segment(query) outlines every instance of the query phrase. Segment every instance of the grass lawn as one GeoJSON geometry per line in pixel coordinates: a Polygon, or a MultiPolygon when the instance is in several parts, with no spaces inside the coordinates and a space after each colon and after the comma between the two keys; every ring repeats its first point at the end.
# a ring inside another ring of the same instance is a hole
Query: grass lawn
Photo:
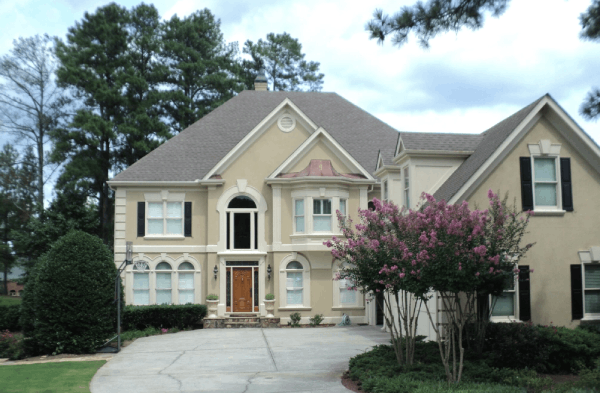
{"type": "Polygon", "coordinates": [[[89,388],[89,384],[92,378],[99,368],[106,363],[105,359],[100,361],[91,361],[69,362],[35,364],[27,365],[10,365],[0,366],[0,391],[8,393],[60,392],[60,393],[83,392],[90,392],[89,388]]]}
{"type": "Polygon", "coordinates": [[[12,305],[19,304],[21,303],[21,299],[20,297],[6,296],[0,296],[0,306],[7,306],[12,305]]]}

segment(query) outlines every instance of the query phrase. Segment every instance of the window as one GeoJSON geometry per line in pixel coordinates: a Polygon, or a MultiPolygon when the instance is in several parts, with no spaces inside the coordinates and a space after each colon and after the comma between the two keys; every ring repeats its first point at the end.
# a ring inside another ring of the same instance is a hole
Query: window
{"type": "Polygon", "coordinates": [[[333,309],[340,308],[362,308],[364,305],[364,298],[360,292],[355,289],[355,283],[349,278],[338,278],[341,271],[350,266],[346,263],[336,261],[333,266],[333,309]]]}
{"type": "Polygon", "coordinates": [[[410,208],[410,194],[409,183],[410,185],[409,178],[409,167],[405,167],[403,171],[404,175],[404,204],[407,209],[410,208]]]}
{"type": "Polygon", "coordinates": [[[600,265],[584,264],[584,310],[585,314],[600,314],[600,265]]]}
{"type": "Polygon", "coordinates": [[[341,216],[346,216],[347,212],[347,206],[346,208],[347,203],[347,200],[345,199],[340,199],[339,203],[340,203],[339,207],[340,213],[343,215],[341,216]]]}
{"type": "Polygon", "coordinates": [[[557,162],[556,158],[548,158],[534,157],[533,173],[534,185],[534,206],[551,207],[558,207],[558,193],[557,188],[558,184],[557,175],[557,162]]]}
{"type": "Polygon", "coordinates": [[[286,301],[287,305],[303,305],[303,267],[301,263],[297,261],[292,261],[287,264],[286,269],[286,301]]]}
{"type": "Polygon", "coordinates": [[[258,210],[254,201],[250,197],[241,195],[232,199],[229,204],[226,211],[227,227],[227,249],[257,249],[258,243],[258,210]]]}
{"type": "Polygon", "coordinates": [[[171,269],[172,271],[171,265],[166,262],[160,262],[156,267],[157,272],[156,275],[156,304],[172,304],[172,292],[171,269]]]}
{"type": "Polygon", "coordinates": [[[313,199],[313,230],[323,232],[331,232],[332,228],[331,200],[332,199],[313,199]]]}
{"type": "Polygon", "coordinates": [[[347,305],[349,304],[354,305],[356,302],[356,292],[354,289],[354,283],[349,279],[338,279],[340,295],[340,305],[347,305]]]}
{"type": "Polygon", "coordinates": [[[295,232],[299,233],[303,233],[305,231],[304,226],[305,228],[304,209],[304,199],[295,199],[294,210],[294,216],[295,232]]]}
{"type": "Polygon", "coordinates": [[[387,180],[383,180],[382,185],[382,199],[384,200],[388,200],[388,184],[387,180]]]}
{"type": "Polygon", "coordinates": [[[182,262],[178,267],[178,284],[179,304],[194,303],[194,268],[192,264],[188,262],[182,262]]]}
{"type": "Polygon", "coordinates": [[[150,303],[149,288],[150,290],[148,268],[147,265],[144,273],[134,272],[133,277],[133,305],[149,305],[150,303]]]}
{"type": "Polygon", "coordinates": [[[510,318],[515,319],[517,314],[516,311],[516,290],[515,279],[511,276],[507,278],[507,288],[501,296],[493,296],[491,297],[493,308],[491,316],[496,317],[510,318]]]}
{"type": "Polygon", "coordinates": [[[148,206],[147,223],[147,235],[183,235],[183,202],[170,202],[164,201],[162,202],[147,202],[148,206]]]}

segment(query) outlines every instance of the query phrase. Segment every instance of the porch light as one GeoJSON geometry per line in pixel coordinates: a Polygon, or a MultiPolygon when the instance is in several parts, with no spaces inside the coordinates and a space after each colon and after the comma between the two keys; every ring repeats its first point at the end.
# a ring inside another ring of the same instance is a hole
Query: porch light
{"type": "Polygon", "coordinates": [[[272,269],[270,265],[270,263],[267,268],[268,278],[268,280],[270,280],[272,271],[272,269]]]}
{"type": "Polygon", "coordinates": [[[217,265],[215,265],[213,270],[214,276],[215,281],[217,278],[218,273],[218,269],[217,265]]]}
{"type": "Polygon", "coordinates": [[[126,265],[128,265],[132,264],[132,248],[133,242],[129,241],[127,241],[126,244],[126,265]]]}

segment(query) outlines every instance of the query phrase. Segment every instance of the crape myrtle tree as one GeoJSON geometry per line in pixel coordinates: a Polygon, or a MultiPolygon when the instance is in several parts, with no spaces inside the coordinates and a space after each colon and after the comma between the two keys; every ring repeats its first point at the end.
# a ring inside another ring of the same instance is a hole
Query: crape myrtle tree
{"type": "MultiPolygon", "coordinates": [[[[529,214],[518,214],[515,209],[507,206],[507,198],[501,201],[490,189],[488,193],[491,208],[484,210],[471,210],[466,202],[454,205],[435,200],[431,195],[422,194],[423,207],[419,210],[401,211],[393,204],[374,199],[375,211],[359,210],[361,223],[352,228],[350,223],[340,220],[345,239],[336,238],[326,244],[331,247],[333,256],[354,266],[340,272],[340,277],[350,277],[363,292],[387,290],[384,300],[387,313],[392,311],[391,299],[395,301],[404,336],[391,325],[393,316],[386,316],[386,324],[393,335],[392,340],[397,351],[401,349],[397,341],[405,341],[407,357],[413,354],[419,302],[424,303],[437,337],[440,353],[448,381],[457,382],[461,379],[464,359],[463,334],[466,325],[477,320],[477,298],[483,296],[499,296],[515,278],[518,271],[514,266],[532,245],[520,245],[528,223],[529,214]],[[436,292],[442,320],[439,326],[432,318],[429,302],[423,302],[430,291],[436,292]]],[[[407,365],[413,360],[407,358],[407,365]]],[[[400,364],[401,356],[396,355],[400,364]]]]}

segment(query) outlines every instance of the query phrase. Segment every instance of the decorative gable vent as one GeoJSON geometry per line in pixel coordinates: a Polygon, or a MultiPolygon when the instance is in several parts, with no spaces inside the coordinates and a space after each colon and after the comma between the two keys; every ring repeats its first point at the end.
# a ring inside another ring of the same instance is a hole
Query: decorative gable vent
{"type": "Polygon", "coordinates": [[[296,123],[295,119],[291,116],[287,114],[285,114],[279,118],[278,122],[278,126],[281,131],[286,132],[291,132],[295,127],[296,123]]]}

